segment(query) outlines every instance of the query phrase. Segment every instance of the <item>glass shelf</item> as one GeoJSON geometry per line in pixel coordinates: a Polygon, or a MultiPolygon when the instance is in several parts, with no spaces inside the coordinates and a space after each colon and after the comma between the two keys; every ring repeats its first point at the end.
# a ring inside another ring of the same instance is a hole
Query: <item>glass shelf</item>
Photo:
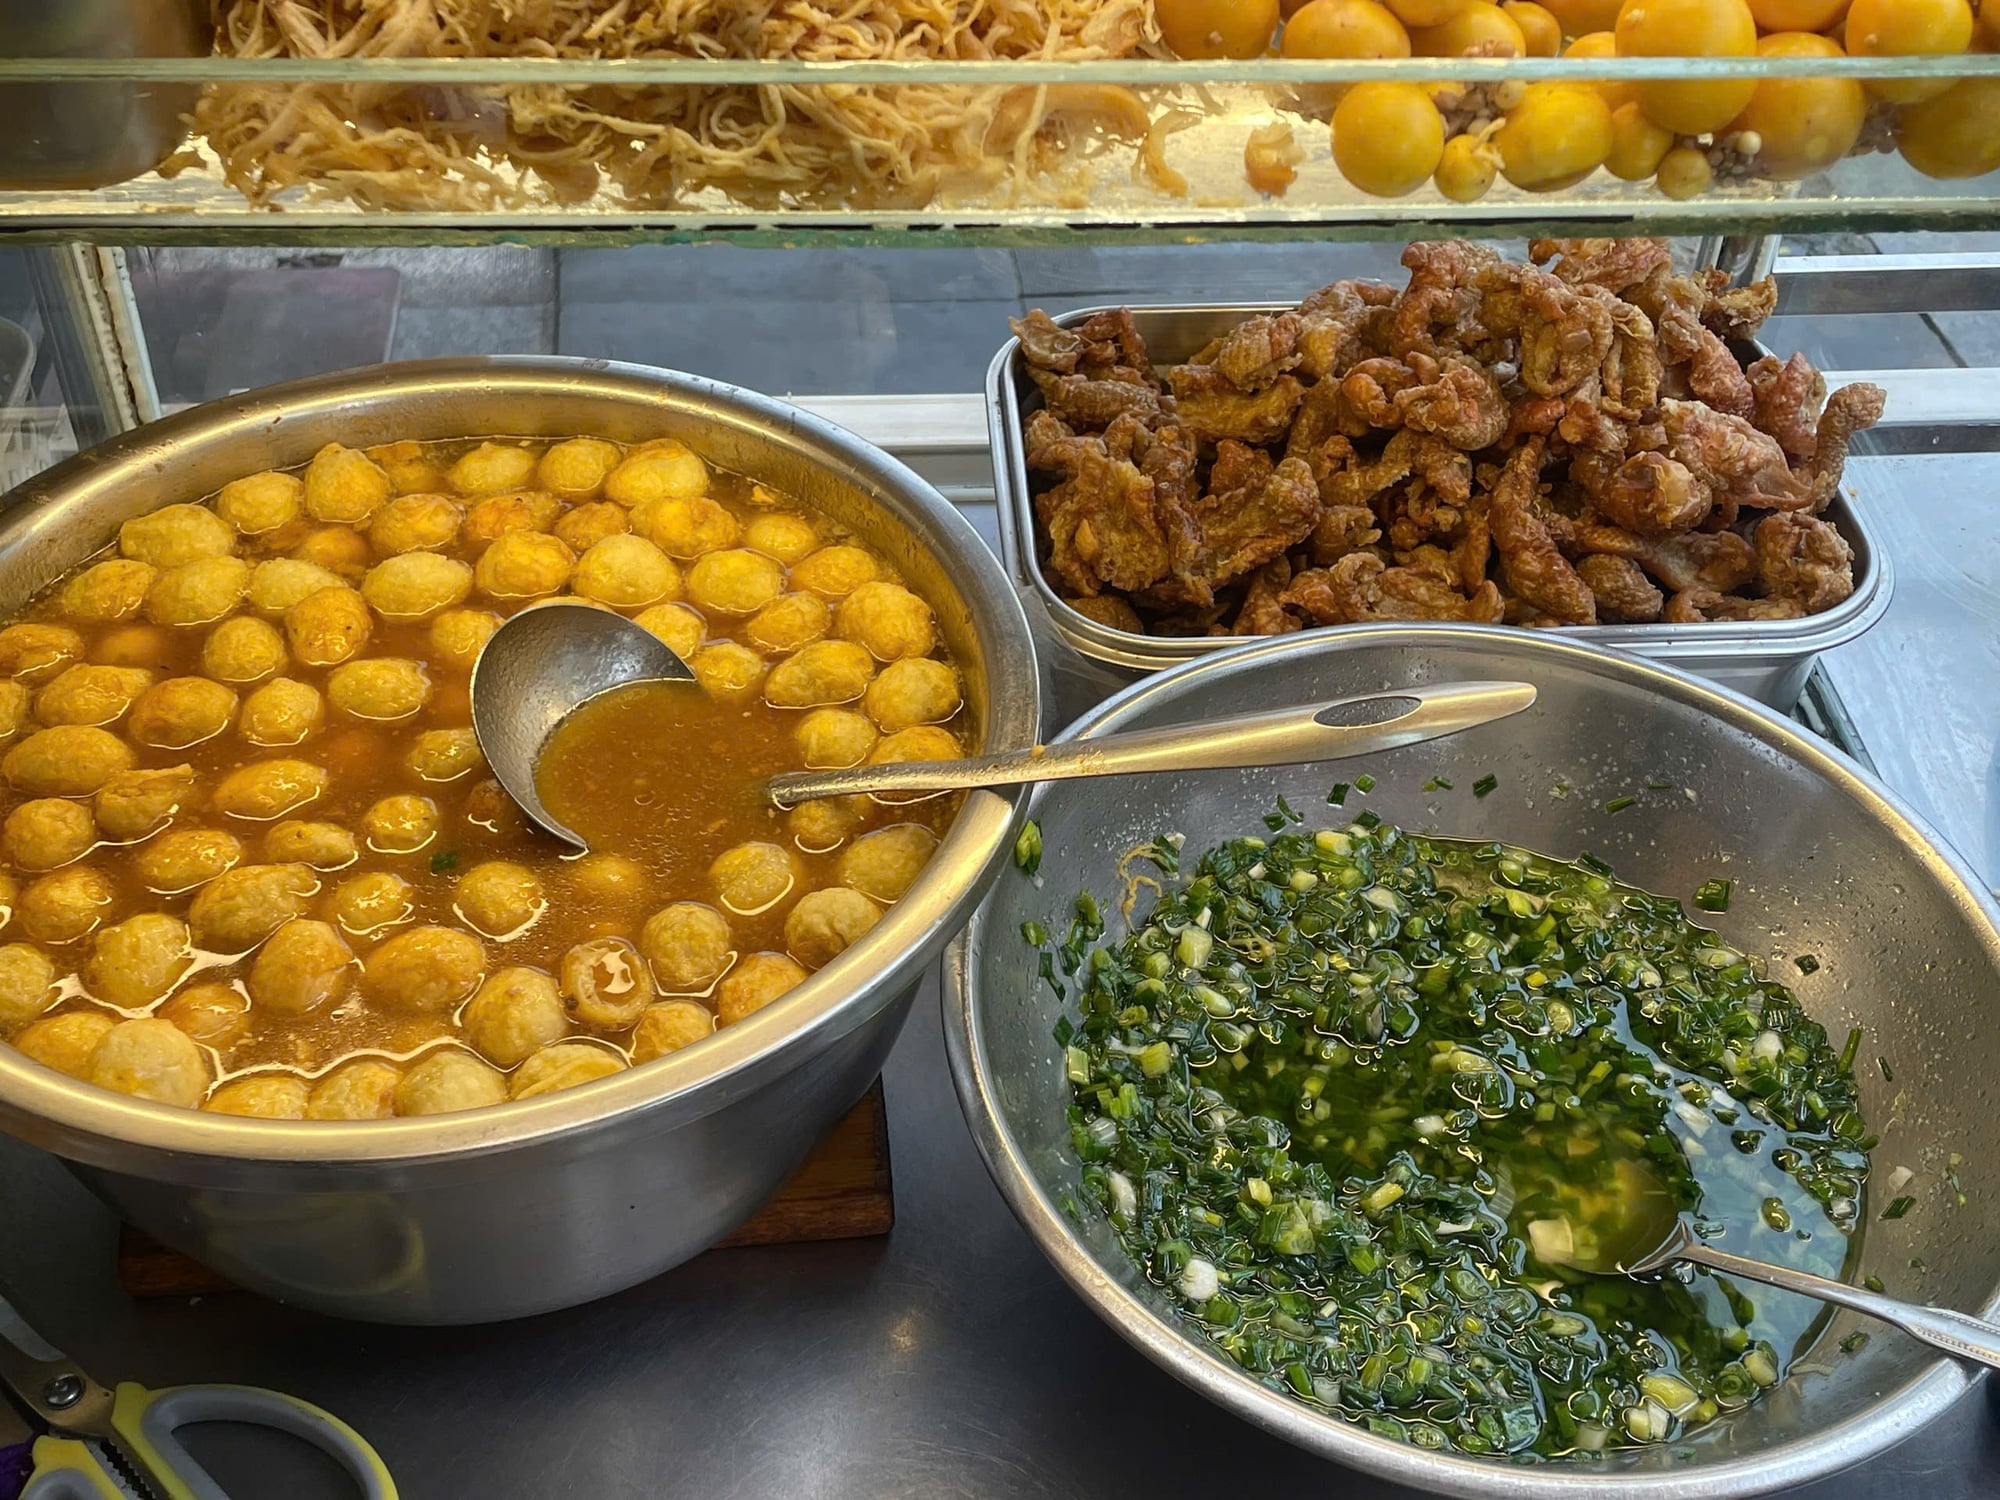
{"type": "Polygon", "coordinates": [[[1451,84],[1457,97],[1444,120],[1484,140],[1526,86],[1810,78],[1979,81],[2000,135],[2000,54],[1942,58],[1556,59],[1174,62],[1145,58],[1066,62],[771,62],[716,60],[0,58],[0,113],[52,120],[46,139],[84,141],[125,166],[73,165],[65,185],[21,188],[23,165],[0,146],[0,232],[28,239],[145,243],[693,240],[1040,243],[1058,239],[1371,238],[1559,232],[1729,234],[1786,231],[2000,228],[2000,172],[1949,181],[1922,175],[1896,149],[1902,114],[1872,102],[1859,151],[1800,181],[1766,181],[1756,143],[1731,130],[1677,141],[1703,154],[1716,175],[1707,190],[1681,200],[1599,170],[1557,192],[1524,192],[1502,176],[1476,203],[1451,202],[1428,182],[1399,198],[1363,194],[1337,168],[1327,116],[1340,87],[1365,82],[1451,84]],[[154,149],[132,145],[151,126],[154,149]]]}

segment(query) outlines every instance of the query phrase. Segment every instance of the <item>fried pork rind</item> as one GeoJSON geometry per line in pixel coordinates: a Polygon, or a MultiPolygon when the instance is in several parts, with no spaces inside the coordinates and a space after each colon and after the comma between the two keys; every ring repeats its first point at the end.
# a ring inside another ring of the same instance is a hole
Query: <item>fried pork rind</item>
{"type": "Polygon", "coordinates": [[[1803,356],[1741,363],[1740,347],[1776,306],[1770,282],[1732,288],[1714,274],[1679,275],[1662,240],[1534,240],[1527,265],[1463,241],[1408,246],[1408,287],[1342,280],[1310,295],[1291,311],[1247,318],[1179,364],[1156,369],[1128,309],[1099,314],[1070,329],[1037,312],[1014,321],[1027,371],[1044,395],[1024,428],[1046,566],[1072,604],[1102,624],[1166,635],[1258,635],[1368,619],[1496,620],[1529,626],[1786,618],[1831,608],[1853,592],[1851,550],[1819,516],[1837,492],[1851,437],[1880,418],[1883,393],[1867,385],[1832,392],[1803,356]]]}

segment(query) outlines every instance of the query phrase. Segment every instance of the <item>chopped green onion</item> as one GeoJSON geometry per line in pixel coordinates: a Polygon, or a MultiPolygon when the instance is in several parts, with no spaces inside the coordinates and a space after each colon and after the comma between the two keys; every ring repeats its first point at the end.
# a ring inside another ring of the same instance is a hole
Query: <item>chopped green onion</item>
{"type": "Polygon", "coordinates": [[[1038,870],[1043,854],[1042,834],[1037,821],[1029,820],[1023,827],[1015,842],[1013,853],[1014,863],[1023,873],[1032,876],[1038,870]]]}
{"type": "Polygon", "coordinates": [[[1499,784],[1496,775],[1487,774],[1480,777],[1473,785],[1472,789],[1476,797],[1483,798],[1496,789],[1499,784]]]}
{"type": "Polygon", "coordinates": [[[1896,1197],[1880,1215],[1882,1221],[1901,1220],[1915,1204],[1915,1197],[1908,1195],[1896,1197]]]}
{"type": "Polygon", "coordinates": [[[1885,1284],[1879,1276],[1871,1274],[1864,1278],[1863,1284],[1865,1288],[1879,1294],[1885,1292],[1885,1284]]]}
{"type": "Polygon", "coordinates": [[[1354,785],[1358,790],[1365,794],[1370,793],[1374,790],[1377,784],[1376,780],[1372,775],[1363,773],[1355,778],[1354,785]]]}
{"type": "Polygon", "coordinates": [[[1894,1075],[1890,1065],[1885,1057],[1878,1056],[1877,1060],[1878,1068],[1885,1082],[1894,1082],[1894,1075]]]}
{"type": "Polygon", "coordinates": [[[1674,789],[1674,783],[1663,779],[1653,778],[1647,781],[1646,787],[1651,790],[1662,791],[1674,789]]]}
{"type": "Polygon", "coordinates": [[[1694,903],[1700,910],[1716,913],[1727,912],[1729,905],[1734,882],[1725,878],[1713,878],[1701,883],[1694,895],[1694,903]]]}
{"type": "Polygon", "coordinates": [[[1441,776],[1435,776],[1424,782],[1423,791],[1428,792],[1440,790],[1453,790],[1453,782],[1448,778],[1441,776]]]}
{"type": "Polygon", "coordinates": [[[460,862],[460,854],[454,850],[444,850],[434,854],[429,861],[431,873],[442,874],[457,868],[460,862]]]}
{"type": "Polygon", "coordinates": [[[1038,921],[1028,920],[1021,924],[1020,932],[1024,941],[1030,945],[1039,947],[1047,941],[1047,934],[1045,929],[1038,921]]]}
{"type": "Polygon", "coordinates": [[[1841,1072],[1846,1073],[1851,1072],[1864,1031],[1859,1025],[1850,1029],[1840,1056],[1838,1065],[1841,1072]]]}
{"type": "Polygon", "coordinates": [[[1845,1354],[1854,1354],[1867,1345],[1870,1340],[1870,1336],[1866,1331],[1858,1330],[1843,1338],[1838,1345],[1840,1351],[1845,1354]]]}
{"type": "Polygon", "coordinates": [[[1625,795],[1611,799],[1604,804],[1604,811],[1608,814],[1616,814],[1636,804],[1637,798],[1631,795],[1625,795]]]}
{"type": "Polygon", "coordinates": [[[1610,864],[1589,851],[1584,851],[1577,856],[1577,863],[1599,875],[1608,876],[1613,875],[1613,869],[1610,864]]]}
{"type": "Polygon", "coordinates": [[[1346,782],[1335,782],[1329,791],[1326,800],[1328,804],[1336,807],[1344,805],[1347,794],[1350,789],[1350,784],[1346,782]]]}
{"type": "Polygon", "coordinates": [[[1279,812],[1287,821],[1294,823],[1300,823],[1304,821],[1303,817],[1294,810],[1283,795],[1279,795],[1275,801],[1279,812]]]}
{"type": "Polygon", "coordinates": [[[1819,961],[1815,955],[1808,953],[1797,957],[1794,961],[1800,973],[1804,975],[1809,975],[1818,971],[1821,966],[1819,961]]]}
{"type": "Polygon", "coordinates": [[[1379,815],[1370,810],[1364,810],[1356,815],[1355,822],[1363,828],[1372,830],[1380,826],[1382,820],[1379,815]]]}

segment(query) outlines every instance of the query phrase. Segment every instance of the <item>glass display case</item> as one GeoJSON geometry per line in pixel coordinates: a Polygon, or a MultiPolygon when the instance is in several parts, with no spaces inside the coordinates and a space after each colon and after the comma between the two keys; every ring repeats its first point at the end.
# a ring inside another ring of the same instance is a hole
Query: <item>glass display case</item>
{"type": "MultiPolygon", "coordinates": [[[[2000,56],[1982,14],[1934,55],[1871,56],[1802,0],[1720,56],[1649,56],[1609,41],[1617,5],[1509,3],[1511,34],[1442,36],[1414,0],[1387,0],[1396,34],[1316,44],[1406,55],[1310,56],[1267,33],[1249,58],[1179,58],[1157,0],[982,0],[954,27],[872,2],[787,30],[762,3],[737,8],[767,30],[613,36],[636,6],[498,6],[484,44],[431,23],[454,7],[222,0],[220,41],[203,3],[80,0],[60,36],[13,20],[0,0],[0,116],[34,123],[0,146],[0,492],[107,435],[232,391],[355,365],[440,354],[558,353],[682,367],[784,395],[891,451],[960,506],[997,550],[1000,532],[982,378],[1014,315],[1109,302],[1290,302],[1344,274],[1395,278],[1402,243],[1434,237],[1673,236],[1678,259],[1778,285],[1767,344],[1887,393],[1882,423],[1856,447],[1847,486],[1895,572],[1893,605],[1866,637],[1821,657],[1794,714],[1905,795],[1997,886],[2000,513],[2000,56]],[[569,18],[555,38],[509,36],[516,13],[569,18]]],[[[86,1362],[182,1378],[255,1379],[321,1399],[374,1439],[410,1494],[646,1493],[671,1473],[678,1493],[1167,1494],[1227,1492],[1246,1472],[1308,1492],[1408,1493],[1333,1470],[1203,1406],[1086,1319],[989,1187],[951,1097],[932,977],[886,1074],[900,1225],[888,1241],[719,1253],[591,1308],[498,1329],[435,1329],[368,1340],[243,1295],[129,1304],[101,1273],[117,1225],[53,1161],[1,1136],[1,1259],[86,1362]]],[[[1988,1398],[1973,1396],[1917,1441],[1799,1499],[1990,1494],[2000,1479],[1988,1398]]],[[[1071,653],[1026,589],[1053,730],[1124,684],[1071,653]]],[[[212,1435],[200,1455],[225,1477],[258,1475],[261,1453],[212,1435]]]]}

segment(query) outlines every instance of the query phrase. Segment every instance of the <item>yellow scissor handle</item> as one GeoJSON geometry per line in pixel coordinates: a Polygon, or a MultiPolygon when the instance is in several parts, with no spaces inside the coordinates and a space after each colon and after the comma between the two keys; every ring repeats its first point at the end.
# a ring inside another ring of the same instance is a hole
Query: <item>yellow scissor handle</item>
{"type": "Polygon", "coordinates": [[[79,1440],[46,1435],[36,1439],[30,1452],[33,1465],[30,1479],[21,1493],[21,1500],[130,1500],[88,1444],[79,1440]]]}
{"type": "Polygon", "coordinates": [[[366,1500],[397,1500],[397,1488],[378,1454],[355,1430],[335,1416],[303,1400],[265,1389],[238,1385],[187,1385],[154,1391],[128,1381],[115,1387],[112,1426],[169,1500],[230,1500],[175,1436],[181,1427],[212,1421],[243,1423],[280,1430],[315,1446],[338,1462],[359,1487],[366,1500]]]}

